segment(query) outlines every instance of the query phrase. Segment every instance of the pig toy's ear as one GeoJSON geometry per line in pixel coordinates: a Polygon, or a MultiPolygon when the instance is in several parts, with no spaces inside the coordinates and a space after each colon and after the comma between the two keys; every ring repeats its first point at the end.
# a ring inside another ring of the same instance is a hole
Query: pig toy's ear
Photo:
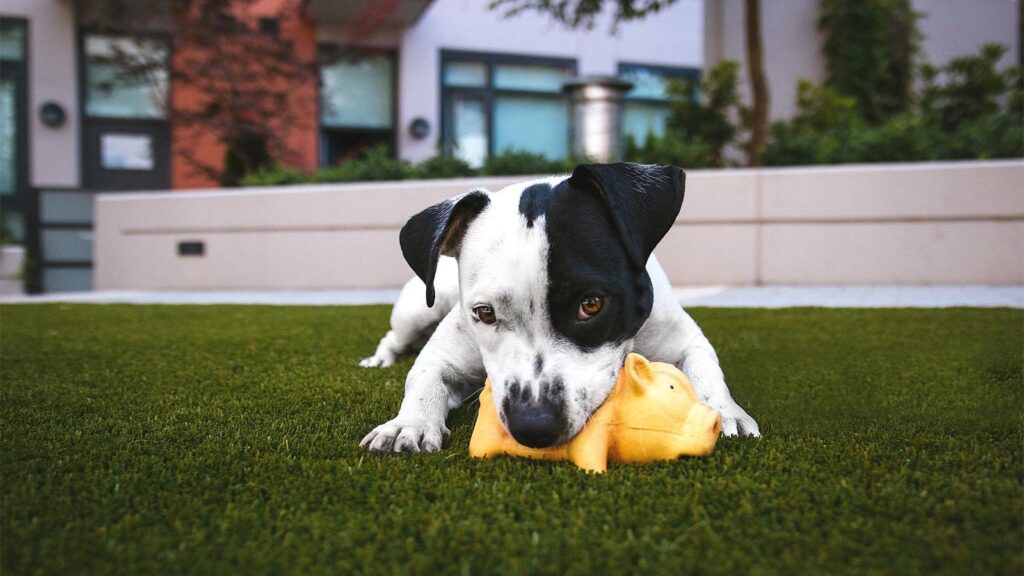
{"type": "Polygon", "coordinates": [[[645,394],[648,387],[653,378],[653,372],[649,363],[644,357],[635,353],[631,353],[627,355],[624,368],[627,380],[631,390],[634,394],[641,395],[645,394]]]}

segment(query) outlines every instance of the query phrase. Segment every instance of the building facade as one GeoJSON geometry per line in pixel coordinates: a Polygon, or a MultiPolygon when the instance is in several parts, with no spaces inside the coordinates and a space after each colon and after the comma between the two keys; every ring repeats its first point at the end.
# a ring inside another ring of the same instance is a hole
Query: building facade
{"type": "MultiPolygon", "coordinates": [[[[525,150],[561,160],[572,153],[573,115],[564,84],[577,77],[617,77],[633,84],[621,108],[621,133],[639,137],[663,132],[668,113],[665,82],[674,78],[697,79],[701,70],[725,58],[743,61],[742,4],[739,0],[678,0],[654,16],[614,27],[609,16],[599,17],[591,29],[568,29],[545,14],[527,12],[508,19],[485,0],[236,0],[5,0],[0,6],[0,200],[5,242],[23,242],[29,251],[28,287],[34,291],[86,290],[92,287],[92,197],[96,192],[210,188],[229,184],[249,167],[273,160],[305,171],[331,165],[381,144],[403,160],[419,161],[438,154],[456,155],[474,166],[505,150],[525,150]]],[[[770,2],[763,9],[766,65],[771,91],[771,119],[791,115],[797,76],[821,81],[824,73],[815,23],[817,0],[770,2]]],[[[968,5],[955,0],[918,0],[927,54],[937,63],[990,42],[1019,46],[1019,0],[986,0],[968,5]]]]}
{"type": "Polygon", "coordinates": [[[509,19],[476,0],[366,0],[359,2],[284,0],[212,0],[190,3],[151,0],[7,0],[0,7],[3,73],[2,102],[3,219],[9,240],[26,243],[36,270],[30,288],[49,292],[91,288],[92,194],[103,191],[210,188],[230,183],[232,174],[268,157],[305,171],[329,165],[381,144],[403,159],[417,161],[442,153],[453,154],[476,166],[505,149],[525,150],[557,159],[570,155],[571,109],[562,84],[581,75],[621,76],[636,84],[623,109],[623,129],[638,136],[663,130],[667,111],[665,80],[675,77],[696,78],[703,58],[703,1],[681,0],[654,18],[622,25],[614,36],[608,19],[599,20],[592,30],[568,30],[545,15],[529,13],[509,19]]]}

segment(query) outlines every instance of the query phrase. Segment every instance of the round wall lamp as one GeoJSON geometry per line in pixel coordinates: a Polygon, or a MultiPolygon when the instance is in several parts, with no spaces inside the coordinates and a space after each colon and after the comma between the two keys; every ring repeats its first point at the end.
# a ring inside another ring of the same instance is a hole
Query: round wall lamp
{"type": "Polygon", "coordinates": [[[417,140],[421,140],[427,137],[430,131],[430,124],[425,118],[417,117],[410,124],[408,130],[413,139],[417,140]]]}
{"type": "Polygon", "coordinates": [[[66,122],[67,116],[66,112],[60,104],[53,102],[46,102],[41,107],[39,111],[39,120],[46,126],[52,128],[57,128],[61,126],[66,122]]]}

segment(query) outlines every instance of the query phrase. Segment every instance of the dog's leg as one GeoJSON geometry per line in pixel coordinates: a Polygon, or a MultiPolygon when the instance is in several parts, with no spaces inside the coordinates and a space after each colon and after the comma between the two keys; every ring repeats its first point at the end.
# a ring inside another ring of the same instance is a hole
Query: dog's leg
{"type": "Polygon", "coordinates": [[[725,382],[716,351],[692,318],[683,310],[683,332],[686,336],[687,340],[682,350],[682,357],[676,364],[689,378],[699,399],[721,413],[722,419],[722,431],[725,436],[734,436],[738,434],[760,437],[759,428],[755,420],[741,407],[735,402],[725,382]]]}
{"type": "Polygon", "coordinates": [[[727,436],[743,435],[760,436],[757,423],[732,397],[724,378],[716,352],[697,324],[680,306],[673,296],[670,283],[653,256],[648,266],[655,291],[654,306],[650,317],[635,339],[636,350],[650,359],[674,364],[688,376],[699,399],[722,414],[722,433],[727,436]]]}
{"type": "Polygon", "coordinates": [[[443,436],[449,432],[444,424],[449,410],[459,405],[472,388],[482,386],[485,376],[481,357],[458,310],[452,310],[443,320],[416,360],[406,379],[405,394],[398,415],[393,419],[377,427],[363,438],[359,446],[373,452],[435,452],[441,449],[443,436]]]}
{"type": "Polygon", "coordinates": [[[434,329],[458,301],[458,290],[457,267],[453,258],[441,258],[438,265],[437,279],[435,280],[436,298],[434,307],[425,306],[425,284],[415,276],[405,284],[393,309],[390,319],[391,328],[380,341],[373,355],[363,359],[358,364],[363,367],[386,367],[392,365],[418,345],[426,341],[434,329]]]}

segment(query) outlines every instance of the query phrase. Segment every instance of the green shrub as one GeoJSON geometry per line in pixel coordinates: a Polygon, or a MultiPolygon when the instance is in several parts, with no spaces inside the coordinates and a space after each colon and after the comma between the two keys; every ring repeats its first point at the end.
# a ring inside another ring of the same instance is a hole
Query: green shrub
{"type": "Polygon", "coordinates": [[[364,157],[343,162],[335,166],[323,169],[315,173],[312,181],[322,183],[399,180],[410,179],[415,171],[409,162],[393,157],[387,146],[379,145],[369,150],[364,157]]]}
{"type": "Polygon", "coordinates": [[[1024,123],[1022,115],[1021,67],[1014,67],[1000,72],[995,68],[1006,49],[992,45],[983,47],[979,54],[955,59],[943,67],[924,68],[925,84],[918,109],[889,117],[873,126],[860,113],[855,99],[830,88],[801,81],[798,90],[798,113],[790,120],[773,123],[771,137],[762,159],[766,165],[821,164],[860,162],[887,162],[947,159],[973,159],[1024,157],[1024,123]]]}
{"type": "Polygon", "coordinates": [[[571,171],[575,164],[573,160],[555,161],[549,160],[543,155],[521,150],[510,149],[499,154],[493,155],[486,160],[480,172],[485,175],[538,175],[563,173],[571,171]]]}
{"type": "Polygon", "coordinates": [[[439,154],[415,165],[413,172],[415,178],[429,179],[446,178],[469,177],[478,175],[478,171],[473,168],[466,162],[456,157],[439,154]]]}
{"type": "Polygon", "coordinates": [[[630,136],[626,136],[624,148],[624,158],[633,162],[649,164],[668,164],[692,168],[699,168],[711,166],[712,161],[711,146],[701,140],[695,140],[685,141],[681,138],[670,135],[658,138],[652,133],[648,133],[643,145],[637,145],[634,139],[630,136]]]}
{"type": "Polygon", "coordinates": [[[1003,112],[995,112],[965,122],[951,135],[941,157],[945,159],[991,159],[1024,157],[1024,127],[1019,114],[1003,112]]]}
{"type": "Polygon", "coordinates": [[[943,67],[925,66],[921,69],[925,85],[921,97],[921,111],[945,131],[954,132],[964,124],[974,122],[998,112],[1002,109],[1001,103],[1009,98],[1009,113],[1020,114],[1021,68],[1017,66],[1000,72],[996,67],[1007,50],[1003,45],[989,44],[982,47],[979,54],[955,58],[943,67]],[[944,78],[944,83],[936,83],[937,78],[944,78]]]}
{"type": "Polygon", "coordinates": [[[826,85],[841,94],[854,98],[860,115],[870,124],[878,124],[890,117],[910,111],[913,101],[913,84],[915,72],[915,59],[920,47],[920,35],[917,28],[918,14],[914,12],[910,0],[820,0],[818,27],[824,39],[823,51],[827,69],[826,85]]]}
{"type": "Polygon", "coordinates": [[[242,186],[265,186],[286,185],[310,182],[310,175],[291,168],[275,164],[244,176],[238,183],[242,186]]]}

